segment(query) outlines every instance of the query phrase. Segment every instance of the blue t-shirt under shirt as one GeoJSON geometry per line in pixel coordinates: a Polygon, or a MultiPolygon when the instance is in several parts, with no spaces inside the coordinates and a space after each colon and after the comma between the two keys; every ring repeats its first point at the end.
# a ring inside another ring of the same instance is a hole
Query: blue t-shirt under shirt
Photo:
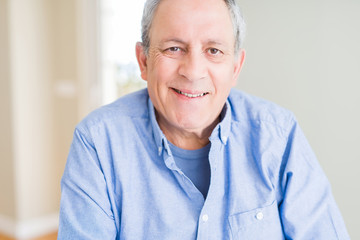
{"type": "Polygon", "coordinates": [[[200,149],[192,150],[186,150],[178,147],[174,145],[169,142],[169,145],[175,161],[177,165],[192,182],[203,195],[205,199],[206,198],[210,183],[210,166],[208,158],[210,148],[211,144],[210,143],[206,146],[200,149]]]}

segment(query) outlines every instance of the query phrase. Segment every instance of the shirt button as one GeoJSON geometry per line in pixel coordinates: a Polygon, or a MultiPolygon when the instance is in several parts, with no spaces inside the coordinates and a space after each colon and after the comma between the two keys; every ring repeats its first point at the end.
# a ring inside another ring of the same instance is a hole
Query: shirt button
{"type": "Polygon", "coordinates": [[[205,222],[207,222],[209,217],[207,216],[209,215],[205,214],[202,216],[202,221],[205,222]]]}
{"type": "Polygon", "coordinates": [[[262,212],[258,212],[256,215],[256,219],[261,220],[265,217],[264,216],[262,212]]]}

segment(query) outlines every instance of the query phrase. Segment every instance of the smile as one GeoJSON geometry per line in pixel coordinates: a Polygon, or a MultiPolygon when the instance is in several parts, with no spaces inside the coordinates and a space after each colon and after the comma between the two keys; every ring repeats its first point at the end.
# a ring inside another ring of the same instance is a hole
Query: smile
{"type": "Polygon", "coordinates": [[[195,98],[204,96],[210,93],[207,92],[198,94],[192,94],[183,92],[179,90],[173,88],[174,91],[180,94],[190,98],[195,98]]]}

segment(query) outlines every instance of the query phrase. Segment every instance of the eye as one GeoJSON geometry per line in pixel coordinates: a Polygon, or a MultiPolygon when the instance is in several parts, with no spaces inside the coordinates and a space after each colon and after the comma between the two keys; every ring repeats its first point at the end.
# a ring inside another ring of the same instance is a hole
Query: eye
{"type": "Polygon", "coordinates": [[[174,46],[175,47],[169,47],[163,50],[163,54],[167,55],[165,56],[173,57],[177,57],[181,56],[184,52],[184,50],[182,48],[174,46]]]}
{"type": "Polygon", "coordinates": [[[179,52],[181,49],[178,47],[171,47],[167,49],[168,51],[173,52],[179,52]]]}
{"type": "Polygon", "coordinates": [[[208,54],[209,53],[212,55],[218,55],[222,53],[219,49],[213,48],[209,48],[208,50],[208,54]]]}

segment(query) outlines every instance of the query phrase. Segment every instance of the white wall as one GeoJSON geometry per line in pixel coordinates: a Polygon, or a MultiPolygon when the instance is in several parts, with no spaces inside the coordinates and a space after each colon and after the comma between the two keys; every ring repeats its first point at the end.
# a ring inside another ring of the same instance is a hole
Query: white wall
{"type": "Polygon", "coordinates": [[[249,29],[244,47],[247,51],[247,59],[237,87],[248,92],[275,102],[293,111],[298,119],[321,164],[332,184],[334,195],[345,220],[349,232],[352,239],[360,239],[359,216],[360,189],[359,184],[360,150],[360,79],[360,0],[309,0],[297,1],[275,0],[271,1],[265,0],[239,0],[249,29]]]}

